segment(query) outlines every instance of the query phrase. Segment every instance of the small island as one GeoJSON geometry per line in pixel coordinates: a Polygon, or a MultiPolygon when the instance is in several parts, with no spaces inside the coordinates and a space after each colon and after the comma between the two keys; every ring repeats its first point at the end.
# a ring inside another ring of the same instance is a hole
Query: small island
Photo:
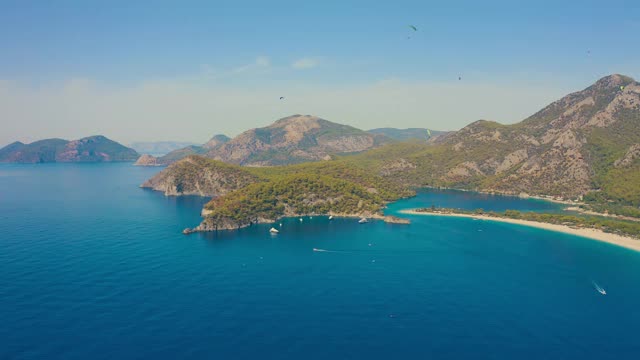
{"type": "Polygon", "coordinates": [[[640,223],[613,219],[596,216],[583,216],[569,215],[562,213],[550,213],[522,212],[515,210],[507,210],[503,212],[484,211],[483,209],[469,210],[444,208],[433,207],[400,211],[405,214],[416,215],[449,216],[460,217],[503,222],[539,228],[576,235],[606,242],[634,250],[640,251],[640,223]]]}

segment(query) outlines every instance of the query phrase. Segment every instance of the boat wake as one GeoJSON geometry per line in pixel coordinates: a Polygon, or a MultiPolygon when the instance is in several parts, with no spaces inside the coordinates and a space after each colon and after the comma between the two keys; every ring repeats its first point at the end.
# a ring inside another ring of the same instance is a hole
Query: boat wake
{"type": "Polygon", "coordinates": [[[348,253],[348,251],[332,250],[323,249],[317,248],[313,248],[314,253],[315,252],[319,252],[336,253],[348,253]]]}
{"type": "Polygon", "coordinates": [[[594,281],[592,281],[592,283],[594,287],[600,294],[605,295],[606,295],[606,291],[594,281]]]}

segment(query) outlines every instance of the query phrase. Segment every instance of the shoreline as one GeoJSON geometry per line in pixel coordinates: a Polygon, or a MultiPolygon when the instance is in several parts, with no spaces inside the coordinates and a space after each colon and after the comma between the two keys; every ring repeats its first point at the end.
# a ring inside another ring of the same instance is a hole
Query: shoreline
{"type": "Polygon", "coordinates": [[[291,214],[279,217],[275,220],[271,219],[258,218],[253,221],[241,224],[235,223],[234,226],[227,226],[211,228],[204,225],[206,220],[206,216],[210,211],[203,208],[201,215],[205,218],[198,227],[190,228],[186,228],[181,232],[185,235],[189,235],[194,233],[203,232],[231,231],[249,227],[253,225],[274,224],[285,218],[289,218],[291,219],[316,216],[321,217],[327,217],[332,216],[336,218],[343,218],[358,219],[362,218],[379,220],[389,224],[399,224],[406,225],[410,224],[410,220],[390,215],[372,214],[350,214],[329,212],[328,214],[291,214]]]}
{"type": "Polygon", "coordinates": [[[469,192],[481,194],[494,196],[498,196],[513,197],[523,199],[532,199],[545,201],[553,203],[577,206],[582,205],[586,205],[581,201],[576,201],[565,199],[557,199],[553,196],[549,195],[531,195],[527,193],[520,193],[518,194],[510,192],[505,192],[499,191],[462,189],[453,187],[445,187],[423,186],[422,188],[426,189],[447,190],[451,190],[465,192],[469,192]]]}
{"type": "Polygon", "coordinates": [[[640,252],[640,241],[630,237],[605,232],[600,230],[589,228],[575,228],[565,225],[561,225],[525,220],[496,217],[484,215],[461,214],[451,213],[441,213],[419,212],[411,209],[398,211],[398,213],[412,215],[429,216],[460,217],[500,222],[513,224],[532,227],[574,235],[615,245],[639,252],[640,252]]]}
{"type": "Polygon", "coordinates": [[[565,211],[571,211],[576,212],[587,215],[598,216],[628,221],[633,221],[637,222],[640,221],[640,219],[632,217],[614,214],[604,213],[600,213],[595,211],[583,209],[579,207],[573,206],[569,207],[564,208],[565,211]]]}

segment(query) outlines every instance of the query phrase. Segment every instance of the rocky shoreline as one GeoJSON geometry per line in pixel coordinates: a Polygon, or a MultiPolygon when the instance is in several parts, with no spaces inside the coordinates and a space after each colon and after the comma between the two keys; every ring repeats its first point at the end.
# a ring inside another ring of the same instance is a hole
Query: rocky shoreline
{"type": "Polygon", "coordinates": [[[281,217],[277,219],[272,219],[256,218],[240,223],[227,219],[222,220],[214,223],[211,219],[206,219],[207,210],[203,210],[202,214],[205,218],[201,224],[193,228],[186,228],[181,232],[186,235],[199,232],[210,232],[232,230],[237,230],[259,224],[272,224],[284,218],[292,218],[316,216],[332,216],[336,218],[353,218],[357,219],[364,218],[380,220],[390,224],[410,224],[410,220],[393,216],[388,216],[377,214],[337,214],[333,213],[325,214],[293,214],[281,217]]]}

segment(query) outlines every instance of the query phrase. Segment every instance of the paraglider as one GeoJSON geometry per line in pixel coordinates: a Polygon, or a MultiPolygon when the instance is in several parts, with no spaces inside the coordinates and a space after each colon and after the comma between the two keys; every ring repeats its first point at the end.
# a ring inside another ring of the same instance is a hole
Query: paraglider
{"type": "Polygon", "coordinates": [[[458,78],[459,82],[462,78],[460,75],[458,78]]]}
{"type": "MultiPolygon", "coordinates": [[[[413,25],[409,25],[409,28],[413,30],[415,32],[419,31],[418,30],[417,27],[413,25]]],[[[411,36],[407,36],[407,39],[411,39],[411,36]]]]}
{"type": "Polygon", "coordinates": [[[620,90],[623,91],[624,91],[625,86],[620,86],[620,90]]]}
{"type": "Polygon", "coordinates": [[[432,137],[431,132],[428,128],[427,130],[427,139],[430,139],[432,137]]]}
{"type": "Polygon", "coordinates": [[[278,99],[282,100],[285,99],[285,98],[286,97],[282,96],[278,99]]]}

